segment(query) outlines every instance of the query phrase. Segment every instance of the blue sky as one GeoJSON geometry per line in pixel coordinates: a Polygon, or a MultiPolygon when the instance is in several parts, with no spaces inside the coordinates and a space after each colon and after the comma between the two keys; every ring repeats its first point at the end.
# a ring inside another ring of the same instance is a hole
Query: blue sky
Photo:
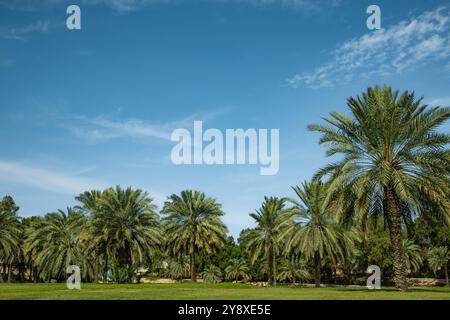
{"type": "Polygon", "coordinates": [[[371,85],[388,84],[399,90],[410,89],[425,97],[426,102],[435,105],[450,105],[450,7],[447,2],[434,0],[378,1],[382,16],[382,31],[369,31],[366,26],[366,7],[376,2],[349,0],[274,0],[158,1],[154,0],[34,1],[0,1],[0,195],[12,195],[20,207],[21,216],[42,214],[75,205],[74,196],[85,190],[117,185],[146,189],[160,207],[167,195],[186,189],[199,189],[221,202],[226,213],[224,220],[233,236],[253,224],[247,214],[259,207],[264,195],[293,196],[290,186],[311,178],[315,170],[329,161],[318,143],[318,135],[307,131],[306,126],[333,111],[346,112],[345,98],[359,94],[371,85]],[[276,176],[259,176],[259,166],[174,166],[170,160],[170,152],[175,143],[170,141],[170,133],[177,128],[192,128],[193,120],[204,120],[204,128],[280,128],[280,170],[276,176]],[[81,7],[82,29],[70,31],[65,26],[67,6],[74,2],[81,7]]]}

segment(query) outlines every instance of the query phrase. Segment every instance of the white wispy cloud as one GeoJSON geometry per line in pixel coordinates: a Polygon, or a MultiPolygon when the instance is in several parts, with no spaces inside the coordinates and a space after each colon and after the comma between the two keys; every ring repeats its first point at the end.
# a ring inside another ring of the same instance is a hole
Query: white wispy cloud
{"type": "Polygon", "coordinates": [[[395,73],[400,73],[407,69],[433,61],[443,60],[444,64],[450,57],[450,10],[446,7],[440,7],[432,11],[425,12],[418,16],[408,20],[401,21],[384,29],[369,32],[361,37],[351,40],[337,46],[331,54],[333,58],[328,62],[316,68],[312,71],[308,71],[297,74],[287,80],[288,84],[294,87],[304,86],[314,89],[333,86],[338,83],[346,83],[356,78],[365,79],[381,76],[385,76],[395,73]]]}
{"type": "Polygon", "coordinates": [[[152,137],[167,140],[169,140],[170,134],[166,125],[152,124],[139,120],[114,121],[106,119],[102,117],[98,117],[90,119],[86,118],[82,119],[85,125],[84,126],[72,127],[70,129],[76,136],[87,139],[91,142],[99,142],[124,137],[130,137],[134,138],[145,137],[152,137]]]}
{"type": "Polygon", "coordinates": [[[443,97],[441,98],[437,98],[430,100],[428,104],[432,106],[441,106],[446,107],[450,106],[450,97],[443,97]]]}
{"type": "Polygon", "coordinates": [[[102,183],[86,178],[71,174],[56,171],[20,162],[14,162],[0,161],[0,181],[38,189],[45,190],[57,193],[68,194],[77,194],[86,190],[97,189],[101,189],[105,187],[102,183]]]}
{"type": "Polygon", "coordinates": [[[191,128],[194,120],[210,121],[226,111],[220,110],[215,112],[211,112],[207,114],[194,114],[180,120],[164,122],[152,122],[138,119],[113,120],[103,116],[93,117],[89,117],[77,115],[68,117],[63,126],[68,129],[76,136],[84,139],[90,143],[97,143],[119,138],[154,138],[166,141],[170,141],[170,137],[173,130],[179,128],[191,128]]]}
{"type": "Polygon", "coordinates": [[[177,2],[176,0],[85,0],[83,3],[91,5],[104,5],[111,8],[116,11],[120,13],[126,13],[138,10],[145,7],[152,5],[163,4],[167,4],[177,2]]]}
{"type": "Polygon", "coordinates": [[[324,7],[336,7],[340,5],[342,1],[340,0],[215,0],[218,1],[222,1],[234,3],[244,3],[256,6],[280,6],[294,9],[311,11],[312,10],[317,10],[324,7]]]}
{"type": "Polygon", "coordinates": [[[2,28],[0,31],[0,36],[5,39],[18,40],[26,40],[27,36],[33,33],[39,33],[43,34],[48,32],[50,21],[43,21],[39,20],[35,22],[22,27],[18,27],[2,28]]]}

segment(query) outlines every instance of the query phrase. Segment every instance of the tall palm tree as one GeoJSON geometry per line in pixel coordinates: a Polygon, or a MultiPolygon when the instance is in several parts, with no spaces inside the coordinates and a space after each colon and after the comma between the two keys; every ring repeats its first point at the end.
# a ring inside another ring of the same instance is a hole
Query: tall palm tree
{"type": "Polygon", "coordinates": [[[402,240],[402,216],[407,212],[421,213],[427,203],[435,203],[442,208],[449,208],[450,164],[449,150],[447,146],[450,142],[450,135],[436,131],[450,116],[450,108],[429,107],[422,104],[422,98],[416,100],[414,93],[406,92],[400,95],[389,87],[370,88],[360,97],[348,99],[347,104],[352,116],[346,116],[337,112],[331,113],[331,118],[324,118],[328,126],[310,125],[308,129],[323,133],[319,143],[328,146],[327,156],[340,155],[339,161],[321,168],[315,177],[329,176],[331,186],[330,195],[336,192],[350,192],[355,195],[355,211],[345,211],[350,214],[369,211],[374,205],[380,207],[387,220],[394,257],[393,268],[396,287],[402,291],[407,290],[406,268],[402,240]]]}
{"type": "MultiPolygon", "coordinates": [[[[8,274],[10,275],[12,266],[11,263],[16,257],[16,253],[19,252],[19,248],[20,236],[22,231],[20,221],[17,212],[19,209],[15,204],[14,200],[9,196],[5,196],[0,203],[0,260],[4,265],[8,265],[8,274]]],[[[0,272],[0,282],[4,281],[0,272]]],[[[10,281],[10,276],[8,278],[10,281]]]]}
{"type": "Polygon", "coordinates": [[[70,265],[79,265],[84,279],[88,277],[92,274],[91,265],[84,255],[80,237],[81,231],[86,221],[84,214],[72,208],[68,208],[67,213],[61,210],[57,212],[48,214],[43,218],[36,221],[32,224],[26,241],[26,245],[34,255],[34,262],[39,272],[43,279],[49,281],[52,279],[61,280],[65,278],[66,274],[66,268],[70,265]]]}
{"type": "Polygon", "coordinates": [[[242,258],[238,259],[232,259],[229,261],[229,265],[225,268],[225,274],[227,279],[232,279],[236,281],[240,279],[248,279],[249,277],[249,269],[247,265],[245,260],[242,258]]]}
{"type": "Polygon", "coordinates": [[[149,197],[147,193],[138,189],[134,190],[130,188],[123,189],[119,186],[105,190],[98,198],[99,204],[89,208],[92,212],[91,221],[88,225],[90,231],[94,233],[93,236],[96,240],[98,246],[106,245],[106,253],[109,253],[118,267],[130,269],[139,265],[147,254],[159,246],[161,236],[159,226],[159,219],[156,211],[157,207],[153,203],[153,199],[149,197]]]}
{"type": "Polygon", "coordinates": [[[265,197],[261,208],[250,214],[257,224],[256,228],[249,229],[242,233],[242,238],[247,251],[250,255],[251,263],[254,264],[256,260],[263,257],[267,257],[268,269],[268,279],[269,285],[276,285],[276,260],[280,250],[280,236],[289,223],[291,216],[289,212],[285,207],[286,202],[286,198],[265,197]]]}
{"type": "Polygon", "coordinates": [[[440,247],[436,247],[431,250],[430,249],[428,261],[430,266],[435,273],[443,268],[444,270],[445,277],[447,286],[449,286],[448,264],[450,260],[450,250],[446,247],[442,246],[440,247]]]}
{"type": "Polygon", "coordinates": [[[290,199],[294,206],[293,210],[295,223],[293,224],[284,232],[283,237],[287,239],[287,252],[296,255],[300,254],[308,261],[312,261],[315,269],[315,283],[316,287],[320,287],[321,277],[321,269],[324,259],[329,259],[335,267],[341,262],[348,260],[352,255],[354,251],[354,243],[355,237],[353,231],[344,230],[333,217],[330,211],[331,205],[327,200],[327,190],[328,186],[319,181],[304,182],[301,189],[298,185],[292,188],[300,200],[290,199]]]}
{"type": "Polygon", "coordinates": [[[172,194],[165,203],[162,212],[165,216],[163,220],[165,224],[164,226],[167,239],[167,246],[172,255],[178,255],[182,253],[188,254],[190,258],[190,264],[191,280],[195,282],[197,275],[198,255],[200,250],[204,250],[205,254],[211,254],[216,252],[225,244],[227,229],[221,220],[221,216],[224,214],[219,203],[214,199],[207,197],[203,192],[188,190],[181,192],[181,196],[172,194]]]}

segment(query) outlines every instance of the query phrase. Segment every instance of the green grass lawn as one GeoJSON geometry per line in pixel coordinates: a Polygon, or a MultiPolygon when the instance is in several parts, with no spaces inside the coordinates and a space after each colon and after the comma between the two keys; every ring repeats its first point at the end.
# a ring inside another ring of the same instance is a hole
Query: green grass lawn
{"type": "Polygon", "coordinates": [[[429,299],[440,299],[450,300],[450,287],[415,288],[405,293],[396,292],[394,288],[385,288],[378,290],[369,290],[364,287],[326,287],[322,288],[281,286],[274,288],[260,287],[244,284],[225,283],[221,284],[206,284],[180,283],[178,284],[131,284],[127,285],[107,284],[82,284],[81,290],[68,290],[64,284],[0,284],[0,299],[43,299],[47,300],[62,299],[70,300],[75,299],[133,299],[138,300],[145,299],[162,300],[203,299],[207,300],[222,299],[228,300],[239,299],[247,300],[258,299],[284,299],[288,300],[303,299],[321,300],[326,299],[354,300],[429,299]]]}

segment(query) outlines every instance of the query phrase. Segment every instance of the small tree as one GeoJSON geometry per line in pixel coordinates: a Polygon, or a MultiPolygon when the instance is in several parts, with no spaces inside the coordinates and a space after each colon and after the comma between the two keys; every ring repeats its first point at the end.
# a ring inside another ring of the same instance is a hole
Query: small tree
{"type": "Polygon", "coordinates": [[[242,259],[231,259],[230,261],[230,265],[226,267],[225,272],[227,279],[232,279],[236,281],[237,281],[241,278],[244,279],[248,279],[249,277],[249,269],[244,259],[240,258],[242,259]]]}
{"type": "Polygon", "coordinates": [[[435,273],[443,268],[445,273],[446,285],[449,286],[448,265],[448,263],[450,259],[450,250],[448,250],[448,248],[442,246],[440,247],[436,247],[431,250],[430,251],[428,261],[430,266],[435,273]]]}
{"type": "Polygon", "coordinates": [[[202,277],[204,282],[207,283],[216,283],[220,281],[221,279],[221,272],[220,268],[214,265],[208,265],[201,274],[202,277]]]}

